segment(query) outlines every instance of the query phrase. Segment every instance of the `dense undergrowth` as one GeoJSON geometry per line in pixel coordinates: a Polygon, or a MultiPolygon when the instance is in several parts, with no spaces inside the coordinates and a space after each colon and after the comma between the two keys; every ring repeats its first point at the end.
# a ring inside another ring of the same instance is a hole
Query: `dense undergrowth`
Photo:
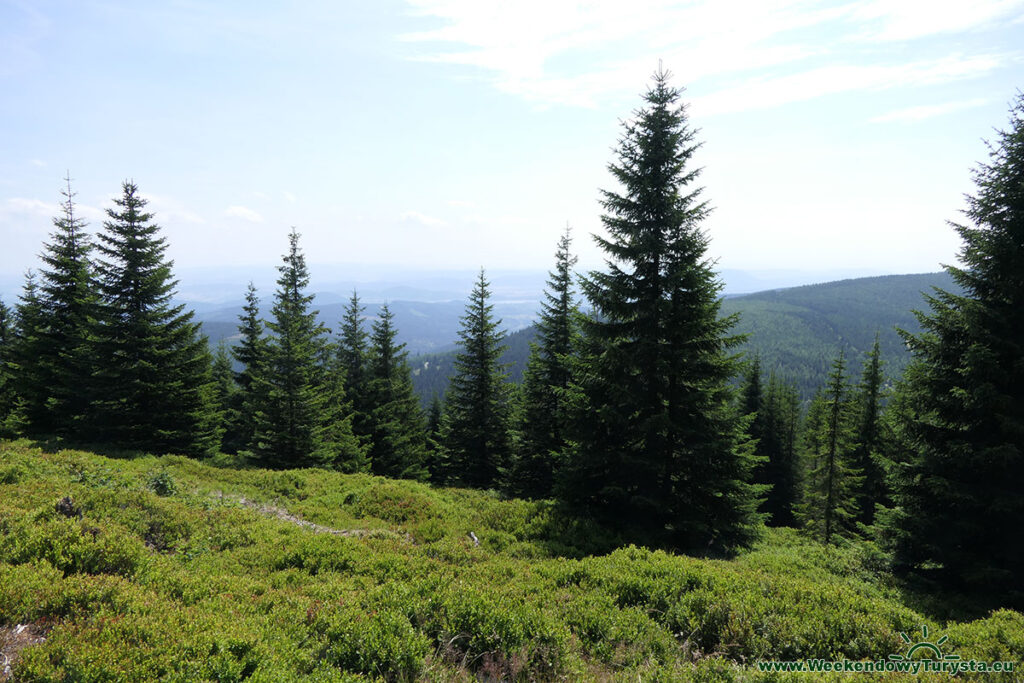
{"type": "MultiPolygon", "coordinates": [[[[1020,661],[1024,655],[1024,616],[1005,610],[965,623],[939,623],[908,607],[900,590],[888,580],[882,559],[867,544],[825,549],[790,531],[770,531],[758,547],[732,560],[688,558],[631,547],[589,557],[602,540],[594,529],[561,520],[548,504],[500,500],[490,494],[313,470],[279,472],[219,468],[176,456],[111,459],[77,451],[44,452],[24,442],[0,444],[0,627],[29,623],[46,641],[20,651],[13,672],[18,681],[137,681],[164,680],[272,681],[411,680],[812,680],[805,674],[757,674],[756,660],[810,658],[876,660],[907,650],[899,632],[919,633],[923,625],[948,638],[942,648],[966,658],[1020,661]],[[295,523],[297,518],[342,532],[331,533],[295,523]]],[[[867,674],[848,674],[849,680],[870,680],[867,674]]]]}

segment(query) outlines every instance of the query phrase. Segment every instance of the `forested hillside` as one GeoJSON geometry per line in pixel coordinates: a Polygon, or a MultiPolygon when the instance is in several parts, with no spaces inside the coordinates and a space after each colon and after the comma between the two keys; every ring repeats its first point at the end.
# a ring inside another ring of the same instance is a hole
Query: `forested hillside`
{"type": "Polygon", "coordinates": [[[897,332],[897,328],[916,334],[921,327],[912,311],[927,308],[924,295],[931,295],[935,287],[950,291],[960,291],[947,272],[932,273],[861,278],[757,293],[723,300],[722,314],[740,313],[736,330],[749,336],[744,349],[753,354],[760,354],[763,368],[775,371],[797,385],[803,397],[808,398],[824,383],[832,359],[842,349],[850,359],[858,359],[870,350],[877,332],[887,377],[900,377],[910,358],[910,353],[897,332]]]}
{"type": "MultiPolygon", "coordinates": [[[[897,328],[916,333],[921,327],[912,312],[926,306],[923,294],[931,294],[934,287],[957,292],[957,286],[947,272],[895,275],[854,279],[761,292],[723,299],[722,314],[740,314],[736,330],[749,336],[742,348],[750,354],[760,354],[763,369],[775,372],[796,384],[803,398],[808,399],[825,380],[832,359],[841,348],[853,359],[869,351],[878,332],[886,376],[899,377],[911,357],[897,332],[897,328]]],[[[443,395],[453,368],[454,352],[418,355],[411,358],[414,388],[426,406],[434,392],[443,395]]],[[[508,335],[502,362],[509,364],[510,379],[519,383],[536,329],[532,326],[508,335]]]]}

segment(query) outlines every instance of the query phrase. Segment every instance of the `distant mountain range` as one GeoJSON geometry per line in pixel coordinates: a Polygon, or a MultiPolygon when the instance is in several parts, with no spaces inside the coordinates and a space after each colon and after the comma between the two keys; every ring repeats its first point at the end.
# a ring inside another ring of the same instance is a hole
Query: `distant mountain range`
{"type": "MultiPolygon", "coordinates": [[[[416,355],[454,349],[461,317],[464,313],[465,301],[424,302],[420,301],[391,301],[388,305],[395,318],[398,343],[405,343],[410,354],[416,355]]],[[[201,322],[203,331],[215,347],[222,340],[232,344],[238,337],[238,317],[242,311],[241,305],[228,307],[196,311],[196,319],[201,322]]],[[[517,301],[495,302],[495,313],[507,331],[514,331],[530,326],[536,317],[538,304],[532,300],[527,302],[517,301]]],[[[318,319],[334,333],[338,332],[347,302],[335,300],[325,303],[319,296],[314,305],[319,312],[318,319]]],[[[368,332],[379,311],[380,303],[367,303],[365,313],[368,317],[366,327],[368,332]]],[[[269,318],[272,302],[269,298],[262,302],[261,314],[269,318]]]]}
{"type": "MultiPolygon", "coordinates": [[[[863,356],[872,346],[876,332],[879,336],[885,372],[890,379],[899,377],[911,356],[896,331],[896,327],[913,332],[920,330],[912,310],[928,309],[922,293],[931,293],[934,287],[955,291],[955,284],[946,272],[861,278],[761,292],[725,298],[722,307],[722,315],[739,314],[735,332],[748,335],[742,351],[760,354],[765,373],[771,370],[795,383],[804,398],[810,398],[827,376],[832,361],[841,349],[845,350],[851,382],[859,378],[863,356]]],[[[436,393],[442,396],[453,368],[454,351],[417,356],[412,359],[414,388],[425,403],[436,393]]],[[[509,335],[502,362],[508,363],[510,379],[519,382],[529,353],[529,344],[535,336],[535,328],[531,326],[509,335]]]]}

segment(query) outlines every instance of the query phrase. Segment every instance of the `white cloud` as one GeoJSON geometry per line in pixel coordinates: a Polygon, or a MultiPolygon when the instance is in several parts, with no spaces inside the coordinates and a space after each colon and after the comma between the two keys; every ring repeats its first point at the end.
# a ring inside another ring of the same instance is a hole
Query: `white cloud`
{"type": "Polygon", "coordinates": [[[415,211],[406,211],[400,215],[401,220],[413,222],[429,227],[439,227],[448,224],[444,220],[426,215],[415,211]]]}
{"type": "Polygon", "coordinates": [[[39,159],[31,159],[29,163],[33,166],[40,168],[46,167],[47,163],[39,159]]]}
{"type": "Polygon", "coordinates": [[[870,0],[852,5],[852,18],[868,23],[867,38],[880,41],[904,41],[930,36],[971,30],[1010,17],[1019,19],[1024,8],[1024,0],[973,0],[966,2],[959,0],[901,0],[897,3],[890,0],[870,0]]]}
{"type": "Polygon", "coordinates": [[[913,122],[961,110],[985,105],[989,101],[984,99],[971,99],[973,100],[951,102],[935,105],[923,105],[896,110],[873,118],[869,121],[875,123],[894,122],[913,122]]]}
{"type": "Polygon", "coordinates": [[[447,203],[449,206],[457,208],[471,208],[475,206],[474,202],[463,200],[449,200],[447,203]]]}
{"type": "Polygon", "coordinates": [[[262,223],[264,220],[261,214],[254,210],[243,206],[235,205],[234,206],[230,206],[223,212],[225,216],[240,218],[253,223],[262,223]]]}
{"type": "Polygon", "coordinates": [[[471,0],[409,0],[418,13],[446,21],[442,28],[400,36],[404,41],[449,44],[420,56],[421,60],[478,67],[492,73],[497,88],[539,103],[593,106],[608,94],[633,93],[637,82],[653,72],[658,55],[690,83],[701,76],[747,68],[751,63],[762,67],[801,59],[816,51],[803,45],[769,45],[766,40],[793,30],[810,27],[840,17],[839,9],[808,9],[798,0],[773,0],[751,4],[738,11],[731,4],[710,2],[682,3],[663,0],[546,3],[542,0],[511,3],[471,0]],[[559,61],[583,66],[557,68],[559,61]]]}
{"type": "MultiPolygon", "coordinates": [[[[147,210],[153,213],[158,224],[171,223],[204,224],[206,220],[199,214],[186,207],[180,202],[168,196],[142,193],[143,198],[148,202],[147,210]]],[[[119,193],[113,197],[120,197],[119,193]]]]}
{"type": "Polygon", "coordinates": [[[825,95],[852,91],[877,90],[939,84],[982,75],[1002,66],[1007,60],[1000,55],[978,55],[974,56],[955,56],[934,60],[895,65],[845,65],[827,66],[776,78],[752,79],[740,85],[696,98],[692,102],[694,111],[704,116],[722,113],[767,108],[794,102],[810,100],[825,95]]]}
{"type": "Polygon", "coordinates": [[[4,213],[26,215],[49,217],[57,215],[61,208],[56,204],[45,202],[37,199],[23,198],[16,197],[5,200],[3,207],[4,213]]]}
{"type": "Polygon", "coordinates": [[[286,191],[284,193],[284,198],[290,203],[295,203],[297,200],[296,196],[292,192],[286,191]]]}
{"type": "MultiPolygon", "coordinates": [[[[851,2],[830,5],[802,0],[765,0],[758,2],[642,0],[626,3],[616,0],[569,0],[552,4],[544,0],[523,0],[513,3],[496,0],[407,0],[413,14],[442,22],[441,27],[402,35],[400,39],[423,46],[414,59],[474,67],[497,88],[538,104],[595,107],[604,98],[635,94],[638,85],[654,70],[658,57],[685,83],[691,84],[708,77],[732,74],[749,77],[770,68],[790,67],[810,58],[835,62],[841,50],[852,50],[857,54],[843,55],[843,62],[858,64],[867,57],[878,63],[877,45],[979,29],[1006,19],[1024,6],[1024,0],[980,0],[974,1],[926,0],[851,2]]],[[[872,68],[897,70],[915,67],[899,55],[891,55],[888,63],[872,68]]],[[[868,85],[841,89],[871,88],[874,78],[867,78],[868,85]]],[[[841,76],[850,67],[832,66],[841,76]]],[[[827,95],[828,89],[819,87],[814,92],[827,95]]]]}

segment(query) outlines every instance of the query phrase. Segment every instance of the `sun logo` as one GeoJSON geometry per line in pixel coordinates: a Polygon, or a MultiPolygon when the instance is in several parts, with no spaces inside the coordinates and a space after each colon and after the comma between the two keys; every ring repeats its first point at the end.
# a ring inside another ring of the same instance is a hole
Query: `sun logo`
{"type": "Polygon", "coordinates": [[[957,655],[943,655],[939,647],[949,639],[945,635],[933,643],[928,640],[929,634],[928,628],[925,624],[921,629],[922,639],[914,644],[908,633],[900,632],[901,639],[910,646],[906,655],[889,655],[889,660],[902,661],[910,661],[915,659],[915,654],[917,659],[939,661],[955,661],[961,658],[957,655]]]}

